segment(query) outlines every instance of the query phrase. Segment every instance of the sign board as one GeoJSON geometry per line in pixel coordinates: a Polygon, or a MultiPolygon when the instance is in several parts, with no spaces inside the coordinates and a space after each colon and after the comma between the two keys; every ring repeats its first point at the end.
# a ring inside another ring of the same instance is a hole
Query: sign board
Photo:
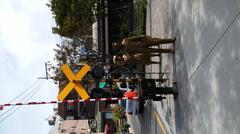
{"type": "Polygon", "coordinates": [[[91,70],[91,67],[89,65],[85,64],[76,74],[76,75],[72,72],[70,68],[67,64],[63,64],[61,67],[62,70],[64,74],[65,74],[69,81],[68,85],[64,88],[58,96],[57,98],[62,101],[63,100],[64,100],[67,95],[73,90],[71,89],[75,89],[79,95],[83,100],[89,99],[90,97],[80,82],[82,79],[87,73],[87,72],[91,70]]]}

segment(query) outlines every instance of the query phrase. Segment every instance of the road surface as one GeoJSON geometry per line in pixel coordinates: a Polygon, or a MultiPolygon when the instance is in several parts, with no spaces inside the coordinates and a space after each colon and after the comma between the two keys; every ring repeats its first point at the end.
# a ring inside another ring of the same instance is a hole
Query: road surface
{"type": "MultiPolygon", "coordinates": [[[[170,96],[163,102],[148,102],[146,105],[146,114],[142,116],[136,117],[134,124],[136,128],[144,132],[157,133],[160,126],[153,114],[157,111],[163,121],[166,121],[172,131],[181,134],[191,133],[224,134],[229,133],[234,134],[238,134],[240,129],[240,109],[239,105],[240,99],[240,45],[240,1],[236,0],[183,0],[179,1],[171,0],[148,0],[146,22],[146,34],[154,37],[167,38],[176,37],[176,42],[174,46],[175,52],[173,55],[162,55],[162,65],[153,65],[145,67],[147,72],[153,72],[157,70],[166,71],[170,72],[170,80],[177,82],[179,92],[179,96],[175,103],[170,96]],[[153,127],[159,125],[159,128],[153,127]]],[[[150,78],[157,78],[157,75],[151,75],[150,78]]],[[[159,60],[156,56],[155,60],[159,60]]],[[[172,47],[171,45],[166,47],[172,47]]]]}

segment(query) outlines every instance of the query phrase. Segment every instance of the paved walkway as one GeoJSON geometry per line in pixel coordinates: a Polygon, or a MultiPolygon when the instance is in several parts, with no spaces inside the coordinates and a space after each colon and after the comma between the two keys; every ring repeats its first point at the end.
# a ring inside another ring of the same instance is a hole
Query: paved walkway
{"type": "MultiPolygon", "coordinates": [[[[173,12],[171,8],[171,3],[166,0],[148,0],[147,8],[146,25],[146,33],[147,35],[151,35],[152,37],[165,38],[172,38],[176,37],[176,17],[172,16],[173,12]],[[169,20],[174,20],[175,18],[175,21],[171,21],[169,20]]],[[[153,102],[155,107],[156,107],[157,111],[164,121],[166,127],[169,129],[168,132],[175,132],[175,118],[174,101],[172,96],[168,95],[166,100],[164,100],[161,102],[153,102]]],[[[161,60],[161,65],[152,65],[146,66],[146,72],[155,72],[159,71],[164,72],[168,72],[169,74],[168,78],[169,78],[168,86],[172,86],[172,82],[176,81],[175,74],[173,66],[174,62],[174,54],[162,54],[160,60],[159,57],[154,57],[154,60],[158,61],[161,60]]],[[[174,44],[160,45],[161,48],[174,48],[175,44],[177,43],[174,44]]],[[[159,76],[157,75],[150,75],[149,78],[159,78],[159,76]]]]}
{"type": "MultiPolygon", "coordinates": [[[[235,134],[239,133],[240,123],[240,109],[239,105],[240,99],[240,92],[239,88],[240,76],[239,74],[240,70],[240,40],[239,36],[240,32],[240,1],[234,0],[217,0],[212,1],[204,0],[199,1],[189,0],[184,0],[174,3],[174,8],[176,9],[177,17],[179,39],[184,55],[184,60],[186,64],[183,85],[182,93],[176,108],[180,112],[177,116],[177,126],[179,133],[200,133],[223,134],[228,133],[235,134]],[[186,96],[188,98],[182,98],[186,96]]],[[[180,80],[182,75],[178,75],[180,80]]],[[[177,69],[181,70],[177,65],[177,69]]]]}
{"type": "MultiPolygon", "coordinates": [[[[148,0],[146,29],[147,35],[163,38],[176,37],[176,42],[174,47],[175,51],[175,55],[162,55],[162,62],[161,66],[157,65],[146,66],[146,72],[165,71],[170,72],[170,81],[177,81],[179,96],[174,103],[170,95],[164,102],[150,103],[146,106],[147,110],[153,115],[155,111],[147,108],[151,105],[172,130],[180,134],[186,134],[191,133],[198,134],[224,134],[229,133],[234,134],[238,134],[240,129],[240,109],[239,105],[240,99],[240,74],[240,36],[240,0],[182,0],[178,1],[172,0],[148,0]]],[[[147,77],[158,78],[158,75],[150,75],[147,77]]],[[[146,127],[147,131],[152,127],[146,127]]],[[[160,61],[157,56],[155,60],[160,61]]],[[[151,134],[155,131],[149,131],[151,134]]],[[[172,47],[171,45],[166,47],[172,47]]],[[[149,121],[141,120],[147,122],[149,121]]]]}
{"type": "MultiPolygon", "coordinates": [[[[183,0],[179,1],[171,0],[149,0],[147,19],[147,34],[156,37],[171,37],[175,36],[177,39],[175,46],[175,55],[172,56],[166,55],[162,57],[162,71],[169,70],[172,74],[172,79],[176,79],[180,93],[175,105],[176,129],[177,133],[185,134],[186,133],[206,133],[223,134],[228,133],[235,134],[239,133],[240,123],[240,106],[239,108],[240,96],[239,84],[240,82],[240,37],[240,1],[236,0],[197,0],[183,0]]],[[[172,110],[170,105],[162,105],[166,113],[172,110]]],[[[149,66],[147,70],[157,70],[158,66],[149,66]]]]}

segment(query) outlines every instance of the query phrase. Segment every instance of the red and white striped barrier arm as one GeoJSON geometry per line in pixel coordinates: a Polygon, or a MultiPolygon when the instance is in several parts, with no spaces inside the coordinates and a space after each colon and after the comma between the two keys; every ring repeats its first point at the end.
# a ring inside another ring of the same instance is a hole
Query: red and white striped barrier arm
{"type": "Polygon", "coordinates": [[[41,102],[31,102],[23,103],[5,104],[0,105],[0,110],[1,110],[5,107],[10,106],[14,106],[29,105],[34,105],[49,104],[54,104],[67,103],[71,103],[86,102],[90,102],[105,101],[123,100],[136,100],[139,98],[137,97],[119,97],[115,98],[97,98],[85,100],[80,99],[78,100],[69,100],[57,101],[41,102]]]}

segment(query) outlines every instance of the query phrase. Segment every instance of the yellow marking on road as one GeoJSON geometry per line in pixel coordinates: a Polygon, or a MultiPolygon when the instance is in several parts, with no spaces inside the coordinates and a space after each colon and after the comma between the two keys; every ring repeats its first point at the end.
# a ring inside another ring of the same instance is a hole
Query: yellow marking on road
{"type": "Polygon", "coordinates": [[[155,116],[160,127],[163,133],[164,134],[168,133],[166,132],[166,128],[165,128],[161,119],[161,118],[157,112],[154,112],[154,116],[155,116]]]}

